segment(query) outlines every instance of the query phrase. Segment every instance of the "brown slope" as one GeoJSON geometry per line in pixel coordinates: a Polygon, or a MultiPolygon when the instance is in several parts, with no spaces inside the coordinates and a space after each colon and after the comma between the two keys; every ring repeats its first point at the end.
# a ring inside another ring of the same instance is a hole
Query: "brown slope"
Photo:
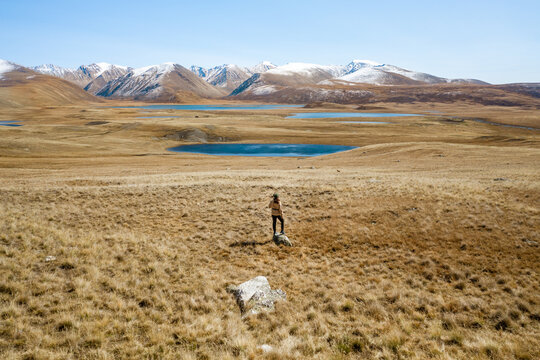
{"type": "Polygon", "coordinates": [[[182,66],[175,66],[175,70],[166,75],[162,83],[163,88],[162,92],[163,92],[162,98],[167,101],[173,101],[184,94],[191,93],[195,96],[206,98],[218,98],[227,95],[228,91],[222,88],[219,88],[201,79],[189,70],[182,66]]]}
{"type": "Polygon", "coordinates": [[[274,92],[259,94],[247,92],[229,96],[233,99],[286,103],[310,103],[320,101],[345,104],[364,104],[381,102],[394,103],[417,103],[433,102],[444,103],[465,102],[473,104],[509,106],[530,106],[540,108],[540,100],[524,92],[519,92],[514,85],[511,91],[504,86],[488,85],[456,84],[416,85],[405,85],[389,86],[360,84],[356,85],[350,84],[345,85],[333,83],[335,85],[278,86],[274,86],[274,92]]]}
{"type": "Polygon", "coordinates": [[[83,102],[101,102],[102,100],[88,93],[75,84],[62,79],[47,75],[40,74],[24,67],[16,66],[14,70],[3,74],[3,77],[0,81],[0,107],[17,107],[61,105],[77,104],[83,102]]]}

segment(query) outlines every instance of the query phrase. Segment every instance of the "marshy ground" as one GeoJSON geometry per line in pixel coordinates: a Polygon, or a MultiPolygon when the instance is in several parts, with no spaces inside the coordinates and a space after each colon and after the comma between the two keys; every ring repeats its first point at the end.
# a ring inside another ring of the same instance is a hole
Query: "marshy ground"
{"type": "MultiPolygon", "coordinates": [[[[23,127],[0,129],[0,356],[7,359],[97,359],[138,358],[159,359],[293,358],[534,359],[540,357],[540,139],[538,131],[495,126],[466,119],[474,117],[530,126],[540,123],[538,110],[440,105],[430,109],[444,114],[394,119],[391,125],[336,124],[339,120],[283,119],[287,111],[241,112],[156,112],[182,117],[141,119],[139,110],[95,107],[69,107],[1,112],[0,120],[22,120],[23,127]],[[220,157],[168,153],[166,147],[198,140],[219,141],[322,143],[360,146],[357,150],[309,159],[220,157]],[[266,275],[272,287],[285,290],[288,302],[278,303],[275,312],[240,319],[239,310],[226,288],[259,275],[266,275]],[[295,247],[279,248],[271,242],[271,222],[267,207],[270,195],[276,191],[282,195],[287,232],[295,247]],[[274,350],[265,354],[258,347],[266,343],[274,350]]],[[[388,108],[392,112],[420,112],[413,107],[388,108]]]]}

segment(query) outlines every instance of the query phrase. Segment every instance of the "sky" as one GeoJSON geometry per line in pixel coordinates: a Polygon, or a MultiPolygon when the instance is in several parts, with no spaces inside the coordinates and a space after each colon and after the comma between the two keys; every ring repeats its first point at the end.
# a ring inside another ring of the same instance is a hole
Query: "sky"
{"type": "Polygon", "coordinates": [[[60,1],[0,0],[0,58],[26,66],[50,63],[66,67],[102,62],[138,67],[173,61],[187,67],[194,64],[207,67],[228,63],[249,66],[266,59],[278,65],[290,62],[305,62],[321,64],[346,64],[354,59],[366,59],[449,78],[477,78],[491,83],[540,82],[540,0],[396,1],[295,0],[247,1],[159,1],[114,0],[60,1]]]}

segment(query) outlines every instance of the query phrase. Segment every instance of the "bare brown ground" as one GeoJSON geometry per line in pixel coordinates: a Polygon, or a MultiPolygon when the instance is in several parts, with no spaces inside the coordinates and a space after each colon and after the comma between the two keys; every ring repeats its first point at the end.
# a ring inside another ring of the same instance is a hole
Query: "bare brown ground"
{"type": "Polygon", "coordinates": [[[173,115],[181,118],[136,118],[150,115],[131,109],[108,109],[95,106],[27,109],[0,111],[0,120],[23,120],[25,127],[0,129],[0,357],[4,359],[101,359],[134,358],[161,359],[291,358],[534,359],[540,358],[540,213],[540,163],[539,132],[477,123],[467,119],[478,117],[493,121],[538,127],[539,111],[527,109],[433,104],[419,110],[405,104],[386,109],[395,112],[442,112],[423,117],[385,119],[392,125],[344,125],[332,120],[292,120],[282,118],[288,111],[246,112],[196,112],[162,111],[154,115],[173,115]],[[233,141],[327,143],[361,146],[357,150],[310,159],[218,157],[169,153],[164,149],[179,143],[173,135],[195,128],[233,141]],[[272,287],[286,290],[288,301],[278,304],[276,311],[241,320],[237,306],[224,288],[259,275],[267,276],[272,287]],[[288,235],[295,247],[281,249],[272,243],[267,201],[275,190],[282,194],[288,235]],[[266,355],[257,347],[265,343],[274,347],[266,355]]]}

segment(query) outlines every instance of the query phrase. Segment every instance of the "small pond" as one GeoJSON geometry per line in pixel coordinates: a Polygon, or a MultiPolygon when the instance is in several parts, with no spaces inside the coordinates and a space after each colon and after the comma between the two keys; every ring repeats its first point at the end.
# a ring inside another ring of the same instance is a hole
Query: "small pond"
{"type": "Polygon", "coordinates": [[[18,124],[19,121],[0,121],[0,126],[18,127],[23,125],[22,124],[18,124]]]}
{"type": "Polygon", "coordinates": [[[298,108],[304,105],[272,105],[266,104],[262,105],[179,105],[172,104],[168,105],[151,105],[139,106],[117,107],[113,108],[130,108],[150,110],[182,110],[205,111],[232,110],[270,110],[279,109],[298,108]]]}
{"type": "Polygon", "coordinates": [[[246,156],[269,157],[310,157],[324,155],[355,149],[355,146],[332,145],[310,144],[265,144],[259,143],[257,144],[199,144],[183,145],[167,149],[175,152],[205,154],[210,155],[233,156],[246,156]]]}
{"type": "Polygon", "coordinates": [[[521,125],[515,125],[502,123],[498,123],[485,120],[481,119],[470,119],[473,121],[486,124],[497,126],[507,127],[514,128],[530,130],[540,130],[539,128],[530,127],[521,125]]]}
{"type": "Polygon", "coordinates": [[[295,115],[289,116],[286,118],[304,119],[327,118],[341,118],[360,117],[365,118],[388,117],[416,116],[423,116],[419,114],[393,113],[363,113],[331,112],[305,112],[303,113],[296,113],[295,115]]]}

